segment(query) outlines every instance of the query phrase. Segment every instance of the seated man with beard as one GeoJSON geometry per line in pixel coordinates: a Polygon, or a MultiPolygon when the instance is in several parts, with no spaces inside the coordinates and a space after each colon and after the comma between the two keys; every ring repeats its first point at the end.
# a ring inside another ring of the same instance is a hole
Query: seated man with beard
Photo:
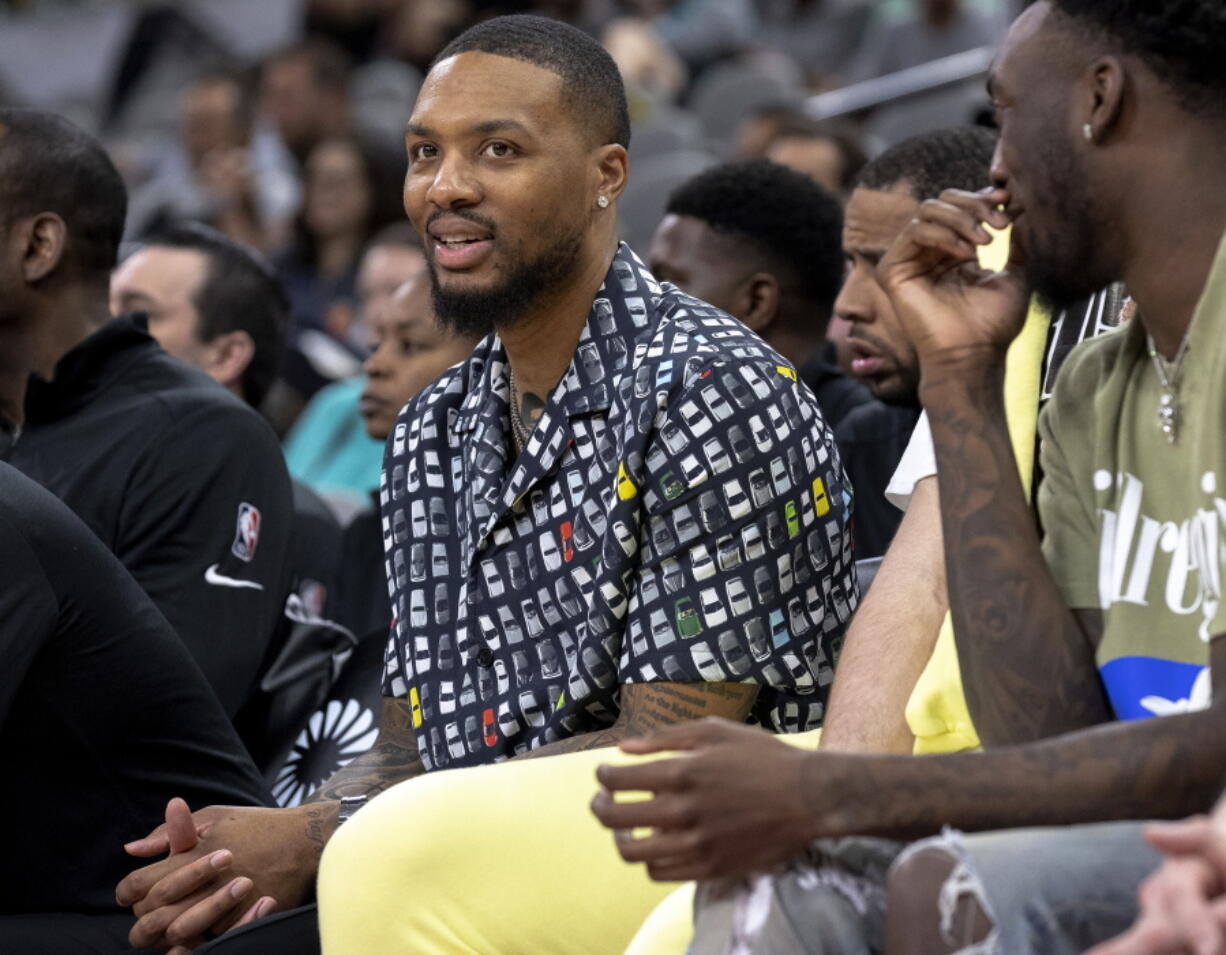
{"type": "MultiPolygon", "coordinates": [[[[599,919],[572,905],[566,918],[525,922],[523,901],[495,880],[451,882],[441,865],[416,865],[413,839],[447,841],[454,862],[476,829],[526,851],[542,826],[574,821],[571,852],[600,836],[575,787],[550,786],[556,756],[600,749],[656,728],[709,715],[752,721],[779,733],[817,727],[843,629],[857,601],[849,538],[850,503],[831,435],[794,367],[733,318],[656,281],[617,236],[616,201],[626,184],[629,123],[622,81],[606,51],[579,30],[538,17],[505,17],[474,26],[440,54],[423,87],[407,129],[406,212],[424,237],[438,319],[457,333],[486,335],[471,356],[413,399],[400,415],[387,450],[381,488],[385,553],[395,624],[388,645],[380,737],[370,751],[339,772],[302,808],[280,810],[275,822],[212,806],[195,813],[199,845],[130,874],[117,893],[142,916],[131,938],[137,944],[174,943],[227,920],[230,911],[264,895],[290,906],[308,897],[324,843],[345,823],[319,885],[324,940],[338,951],[425,950],[454,946],[456,906],[470,920],[468,938],[497,930],[496,951],[540,951],[560,934],[577,951],[628,937],[657,890],[618,862],[606,842],[587,884],[632,875],[616,906],[599,919]],[[255,885],[239,899],[208,871],[204,857],[224,845],[255,885]],[[515,817],[527,824],[497,826],[490,815],[515,817]]],[[[147,858],[170,848],[163,829],[131,849],[147,858]]]]}

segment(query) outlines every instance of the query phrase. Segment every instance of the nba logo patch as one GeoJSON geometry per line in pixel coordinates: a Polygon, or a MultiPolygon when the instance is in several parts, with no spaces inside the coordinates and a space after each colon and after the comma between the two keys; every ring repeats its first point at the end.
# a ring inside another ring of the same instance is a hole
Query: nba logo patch
{"type": "Polygon", "coordinates": [[[259,509],[248,503],[244,502],[239,505],[236,526],[236,534],[231,551],[236,557],[245,562],[250,562],[254,557],[258,543],[261,515],[259,509]]]}

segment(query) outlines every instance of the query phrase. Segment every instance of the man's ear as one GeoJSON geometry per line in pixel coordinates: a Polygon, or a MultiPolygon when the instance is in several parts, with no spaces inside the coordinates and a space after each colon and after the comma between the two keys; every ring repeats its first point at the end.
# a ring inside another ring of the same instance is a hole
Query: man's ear
{"type": "Polygon", "coordinates": [[[763,335],[778,316],[780,304],[780,289],[778,281],[774,275],[766,272],[757,272],[746,278],[735,292],[739,314],[744,316],[743,323],[759,335],[763,335]]]}
{"type": "Polygon", "coordinates": [[[624,190],[629,172],[629,158],[625,148],[617,144],[607,144],[596,149],[596,168],[595,187],[596,195],[593,199],[594,203],[599,201],[599,197],[603,196],[611,203],[616,201],[624,190]]]}
{"type": "Polygon", "coordinates": [[[17,239],[21,253],[21,268],[23,279],[30,284],[34,284],[47,278],[61,264],[67,240],[67,228],[62,218],[54,213],[44,211],[16,224],[17,239]]]}
{"type": "Polygon", "coordinates": [[[205,371],[213,378],[232,390],[241,393],[241,379],[254,357],[255,349],[254,341],[247,331],[237,330],[219,335],[209,343],[205,371]]]}
{"type": "Polygon", "coordinates": [[[1125,68],[1121,60],[1114,56],[1103,56],[1094,61],[1088,69],[1083,89],[1078,95],[1083,104],[1082,108],[1084,116],[1081,123],[1087,139],[1093,142],[1098,142],[1110,133],[1120,120],[1123,111],[1126,82],[1125,68]]]}

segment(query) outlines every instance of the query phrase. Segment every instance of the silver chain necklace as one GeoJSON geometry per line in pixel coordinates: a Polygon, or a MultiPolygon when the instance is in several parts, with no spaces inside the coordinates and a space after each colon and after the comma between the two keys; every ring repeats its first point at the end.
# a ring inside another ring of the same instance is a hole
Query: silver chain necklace
{"type": "Polygon", "coordinates": [[[1188,351],[1190,336],[1190,329],[1182,341],[1173,360],[1169,363],[1159,354],[1151,335],[1146,334],[1148,352],[1158,376],[1163,392],[1159,402],[1158,417],[1161,430],[1172,445],[1176,443],[1181,423],[1181,407],[1178,392],[1183,363],[1188,351]]]}
{"type": "Polygon", "coordinates": [[[521,454],[530,439],[531,431],[524,425],[518,408],[517,393],[513,368],[509,370],[510,398],[509,406],[513,440],[517,452],[521,454]]]}

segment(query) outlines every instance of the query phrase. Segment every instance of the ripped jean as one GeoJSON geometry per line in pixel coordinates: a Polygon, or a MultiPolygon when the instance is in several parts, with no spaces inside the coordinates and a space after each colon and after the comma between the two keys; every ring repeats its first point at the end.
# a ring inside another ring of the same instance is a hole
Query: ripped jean
{"type": "Polygon", "coordinates": [[[867,837],[814,842],[804,858],[784,872],[752,879],[701,883],[695,901],[695,932],[689,955],[867,955],[884,951],[887,878],[892,866],[912,853],[935,846],[949,853],[959,863],[935,896],[934,917],[951,950],[970,955],[1073,955],[1126,929],[1136,917],[1136,888],[1158,865],[1161,857],[1141,839],[1142,822],[1126,822],[1039,829],[1018,829],[964,836],[954,830],[910,845],[867,837]],[[952,914],[958,901],[968,895],[977,899],[993,925],[984,941],[957,948],[952,914]]]}

